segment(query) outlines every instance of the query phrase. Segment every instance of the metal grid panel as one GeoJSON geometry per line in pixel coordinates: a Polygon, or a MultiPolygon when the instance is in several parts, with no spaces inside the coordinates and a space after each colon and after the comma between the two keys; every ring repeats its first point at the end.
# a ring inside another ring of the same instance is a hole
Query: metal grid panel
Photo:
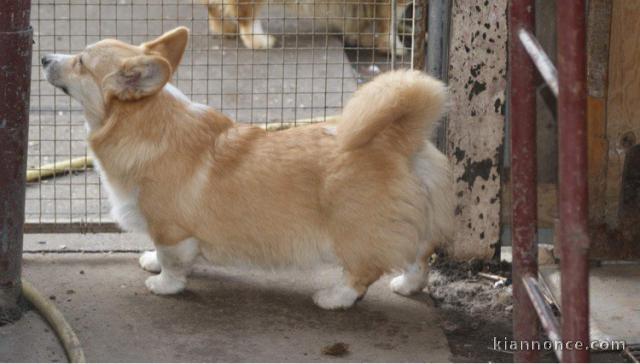
{"type": "MultiPolygon", "coordinates": [[[[338,113],[357,85],[388,69],[424,64],[425,15],[426,1],[393,7],[397,11],[384,11],[392,8],[388,2],[376,1],[329,0],[325,1],[284,3],[280,0],[265,3],[256,19],[277,42],[272,49],[248,49],[239,36],[223,36],[212,32],[209,23],[207,6],[200,1],[184,0],[34,0],[32,7],[32,23],[34,30],[32,85],[28,167],[35,170],[51,163],[87,156],[84,121],[80,105],[47,83],[42,74],[39,61],[42,55],[49,53],[76,53],[89,44],[105,38],[115,38],[135,44],[147,41],[177,26],[187,26],[191,31],[190,43],[181,65],[173,79],[174,84],[193,100],[214,107],[240,122],[267,125],[289,122],[305,123],[319,121],[338,113]],[[380,52],[379,45],[355,44],[349,41],[356,37],[376,43],[384,35],[377,29],[391,23],[395,15],[400,26],[390,28],[398,35],[389,47],[403,53],[393,58],[389,52],[380,52]],[[349,27],[350,22],[359,22],[360,31],[351,33],[341,30],[349,27]],[[336,8],[342,9],[340,18],[335,16],[336,8]]],[[[90,168],[80,167],[68,174],[28,183],[26,207],[27,231],[101,231],[114,230],[109,225],[108,203],[98,177],[90,168]]],[[[234,17],[223,17],[222,24],[236,24],[234,17]]]]}

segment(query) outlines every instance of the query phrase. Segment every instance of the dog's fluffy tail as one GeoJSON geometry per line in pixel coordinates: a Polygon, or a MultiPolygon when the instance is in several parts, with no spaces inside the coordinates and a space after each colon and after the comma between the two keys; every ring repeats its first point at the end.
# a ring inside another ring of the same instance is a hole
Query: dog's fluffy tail
{"type": "Polygon", "coordinates": [[[357,90],[344,109],[342,115],[342,120],[337,127],[337,136],[339,145],[345,150],[353,150],[364,146],[376,138],[390,139],[391,144],[400,152],[406,155],[412,155],[423,146],[425,138],[430,137],[432,126],[440,117],[443,112],[446,99],[446,87],[442,82],[419,71],[401,70],[386,73],[377,77],[357,90]]]}

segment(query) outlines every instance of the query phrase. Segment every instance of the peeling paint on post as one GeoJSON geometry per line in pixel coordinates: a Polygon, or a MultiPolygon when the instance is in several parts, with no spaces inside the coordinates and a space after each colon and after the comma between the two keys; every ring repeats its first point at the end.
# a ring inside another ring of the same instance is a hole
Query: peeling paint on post
{"type": "Polygon", "coordinates": [[[27,150],[32,41],[32,30],[29,25],[30,7],[30,0],[5,1],[0,8],[0,69],[0,246],[0,319],[11,320],[20,317],[17,303],[20,293],[20,280],[25,194],[25,181],[27,150]]]}
{"type": "Polygon", "coordinates": [[[457,209],[457,236],[451,252],[455,259],[467,259],[473,257],[492,258],[500,236],[500,171],[502,156],[505,119],[506,56],[507,31],[506,14],[507,0],[466,0],[453,2],[452,12],[449,77],[452,106],[449,113],[448,152],[452,161],[456,183],[457,209]]]}

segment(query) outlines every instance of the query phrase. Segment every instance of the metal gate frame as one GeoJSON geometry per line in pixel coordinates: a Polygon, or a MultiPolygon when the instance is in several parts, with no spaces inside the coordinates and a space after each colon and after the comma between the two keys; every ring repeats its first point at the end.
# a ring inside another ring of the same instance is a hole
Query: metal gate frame
{"type": "Polygon", "coordinates": [[[25,200],[25,183],[24,178],[26,171],[29,116],[29,105],[31,74],[31,59],[33,31],[30,25],[31,0],[16,0],[3,3],[0,9],[0,82],[0,163],[0,235],[0,321],[18,319],[21,311],[18,306],[21,289],[21,262],[25,200]]]}
{"type": "MultiPolygon", "coordinates": [[[[589,245],[588,224],[586,82],[586,23],[585,0],[574,0],[557,7],[558,65],[557,71],[534,36],[534,0],[511,0],[509,13],[510,115],[511,124],[513,203],[513,273],[514,315],[513,320],[514,340],[531,342],[539,340],[538,332],[540,323],[550,339],[565,344],[570,341],[582,343],[583,348],[561,349],[554,346],[558,359],[564,362],[589,362],[589,328],[588,255],[589,245]],[[560,248],[561,272],[561,324],[544,299],[538,284],[537,236],[536,141],[535,67],[558,98],[559,160],[558,206],[559,212],[558,236],[560,248]]],[[[534,350],[516,352],[514,359],[519,362],[539,362],[539,352],[534,350]]]]}

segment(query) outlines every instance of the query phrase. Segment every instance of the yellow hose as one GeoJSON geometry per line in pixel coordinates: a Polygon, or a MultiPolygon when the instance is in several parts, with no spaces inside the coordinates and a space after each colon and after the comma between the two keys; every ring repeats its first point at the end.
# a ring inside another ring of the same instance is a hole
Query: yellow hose
{"type": "Polygon", "coordinates": [[[41,179],[68,172],[79,170],[84,170],[89,167],[93,167],[93,161],[91,157],[81,157],[73,159],[40,166],[40,167],[27,170],[26,181],[29,182],[33,182],[41,180],[41,179]]]}
{"type": "Polygon", "coordinates": [[[48,322],[59,338],[64,348],[68,358],[71,363],[86,363],[86,359],[78,337],[73,330],[62,314],[50,300],[46,298],[32,286],[29,282],[22,280],[22,291],[23,295],[38,311],[48,322]]]}

